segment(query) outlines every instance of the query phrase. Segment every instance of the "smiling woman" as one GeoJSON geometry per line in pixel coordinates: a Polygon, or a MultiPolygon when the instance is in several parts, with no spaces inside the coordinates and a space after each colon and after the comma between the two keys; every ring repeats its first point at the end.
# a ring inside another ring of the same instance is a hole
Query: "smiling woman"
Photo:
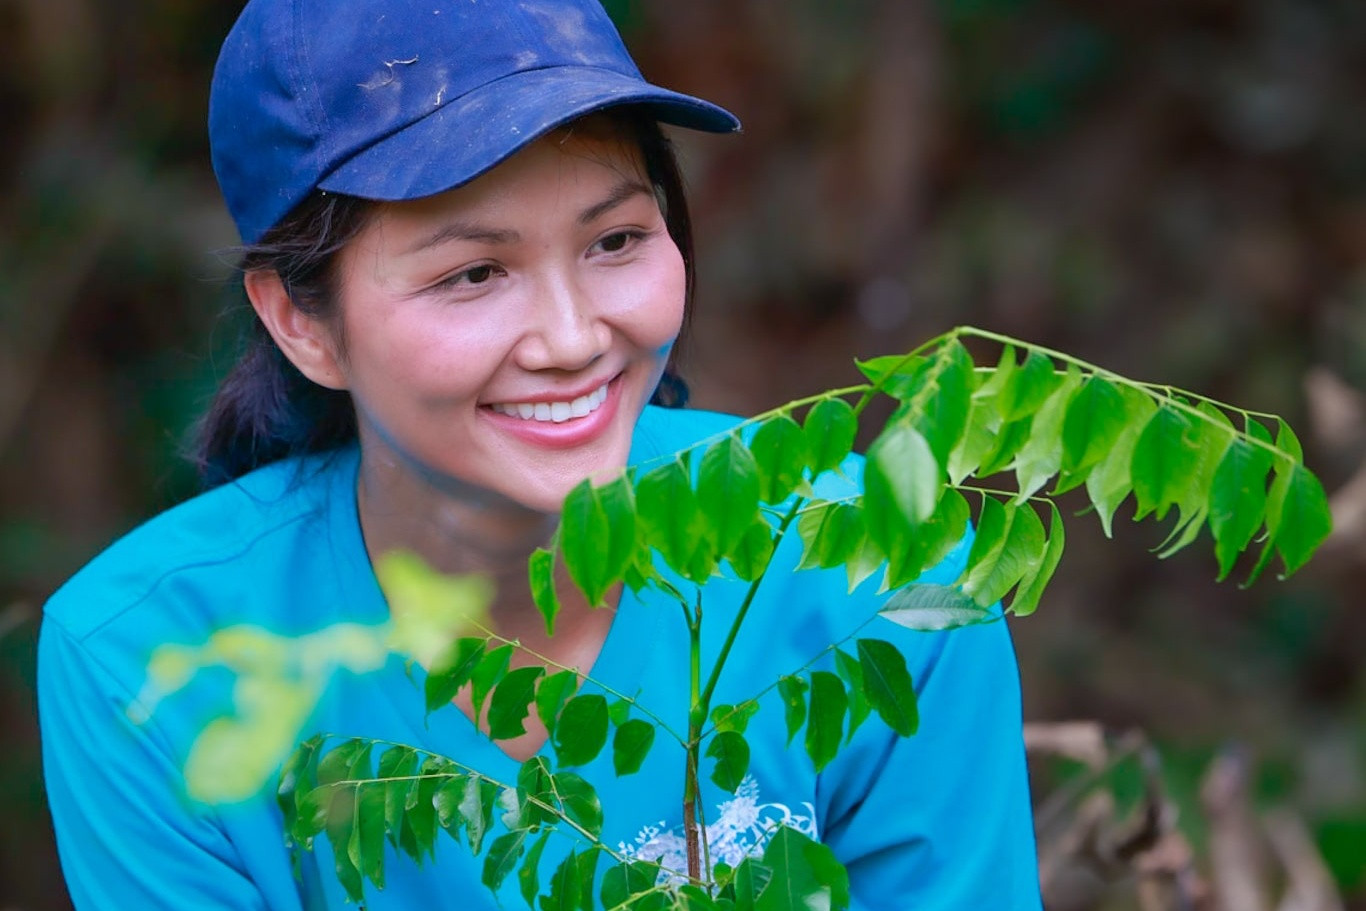
{"type": "MultiPolygon", "coordinates": [[[[796,574],[799,553],[777,553],[758,597],[720,575],[703,579],[708,614],[748,617],[743,636],[698,623],[678,635],[676,603],[658,592],[609,589],[593,604],[566,585],[552,636],[533,595],[527,559],[551,538],[565,497],[586,479],[604,481],[736,426],[737,418],[658,406],[683,404],[670,361],[691,307],[692,251],[686,199],[661,123],[723,133],[739,128],[729,112],[643,81],[597,0],[481,0],[448,5],[410,0],[251,0],[224,45],[212,87],[210,129],[216,173],[243,240],[243,288],[258,318],[254,336],[205,417],[199,455],[208,491],[138,528],[83,569],[48,604],[41,643],[40,692],[48,788],[69,888],[81,908],[338,908],[348,901],[347,862],[320,843],[294,867],[276,801],[265,793],[226,807],[186,801],[183,770],[197,734],[234,704],[265,704],[275,697],[208,673],[192,674],[155,706],[138,702],[149,653],[161,643],[202,643],[224,628],[303,636],[319,629],[384,624],[404,609],[375,577],[385,555],[406,550],[445,573],[483,573],[497,583],[489,615],[508,681],[535,681],[550,668],[589,669],[582,691],[624,694],[668,718],[688,715],[691,633],[705,654],[739,659],[707,683],[706,698],[740,706],[799,668],[835,680],[829,647],[861,629],[882,599],[867,588],[850,594],[840,573],[796,574]]],[[[847,870],[854,908],[1038,908],[1015,661],[1003,623],[946,634],[897,636],[932,731],[907,739],[912,725],[862,730],[818,774],[805,753],[788,749],[780,712],[761,713],[749,727],[748,775],[688,799],[718,812],[709,831],[717,871],[763,850],[783,825],[823,842],[847,870]]],[[[494,739],[479,683],[440,696],[460,709],[424,716],[411,684],[427,672],[410,653],[369,674],[338,674],[304,732],[346,732],[453,758],[493,780],[520,781],[519,760],[546,755],[555,706],[494,739]]],[[[698,853],[677,793],[684,752],[658,748],[629,777],[602,758],[581,764],[600,790],[604,843],[647,863],[698,853]]],[[[368,908],[480,909],[517,899],[483,892],[488,860],[476,851],[442,853],[435,871],[395,863],[368,908]]],[[[836,459],[809,480],[832,498],[847,493],[861,461],[836,459]]],[[[964,541],[925,579],[952,582],[968,557],[964,541]]],[[[606,710],[578,723],[607,724],[606,710]]]]}

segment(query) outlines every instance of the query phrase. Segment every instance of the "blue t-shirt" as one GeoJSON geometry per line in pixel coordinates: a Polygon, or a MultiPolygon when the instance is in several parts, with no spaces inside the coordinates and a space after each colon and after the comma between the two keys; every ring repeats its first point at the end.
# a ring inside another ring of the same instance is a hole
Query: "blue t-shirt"
{"type": "MultiPolygon", "coordinates": [[[[281,634],[304,634],[340,622],[382,624],[389,615],[363,545],[355,499],[358,452],[352,447],[324,456],[273,464],[171,509],[117,542],[67,583],[47,604],[40,644],[39,691],[46,782],[68,888],[80,909],[332,909],[347,905],[324,837],[294,871],[272,791],[233,805],[205,806],[185,797],[183,769],[189,745],[207,722],[231,710],[231,674],[208,670],[135,722],[149,655],[161,643],[199,644],[221,628],[248,622],[281,634]]],[[[872,717],[819,775],[798,741],[788,746],[782,706],[771,690],[746,731],[752,754],[748,776],[735,795],[705,784],[703,798],[713,860],[733,862],[762,845],[774,822],[784,822],[822,839],[849,868],[855,909],[1030,911],[1040,905],[1021,728],[1018,672],[1004,621],[945,633],[911,633],[873,615],[879,603],[872,580],[850,596],[843,571],[781,571],[797,563],[799,542],[781,548],[739,636],[712,704],[741,703],[853,632],[893,641],[904,651],[919,697],[920,731],[901,739],[872,717]]],[[[514,782],[518,765],[453,706],[424,717],[420,675],[398,656],[376,673],[337,675],[311,721],[309,729],[409,744],[457,759],[497,780],[514,782]]],[[[686,729],[687,637],[679,605],[663,597],[626,591],[590,676],[686,729]]],[[[597,787],[605,815],[603,842],[633,856],[681,864],[682,748],[661,736],[638,773],[617,778],[609,750],[579,772],[597,787]]],[[[499,907],[479,882],[481,860],[448,838],[425,866],[390,853],[383,892],[367,884],[366,908],[474,911],[499,907]]],[[[631,458],[638,465],[733,426],[733,417],[649,407],[638,425],[631,458]]],[[[704,653],[715,656],[747,585],[718,577],[705,587],[704,653]]],[[[950,583],[965,557],[965,543],[928,577],[950,583]]],[[[501,907],[525,906],[510,876],[501,907]]],[[[849,485],[833,474],[823,484],[849,485]]]]}

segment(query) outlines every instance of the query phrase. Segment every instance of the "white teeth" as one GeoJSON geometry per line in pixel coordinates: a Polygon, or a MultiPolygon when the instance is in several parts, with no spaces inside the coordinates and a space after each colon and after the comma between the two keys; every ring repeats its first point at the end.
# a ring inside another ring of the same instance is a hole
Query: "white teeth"
{"type": "Polygon", "coordinates": [[[498,403],[490,406],[494,411],[526,420],[560,423],[589,415],[600,407],[607,397],[609,387],[605,384],[592,392],[571,401],[527,403],[498,403]]]}

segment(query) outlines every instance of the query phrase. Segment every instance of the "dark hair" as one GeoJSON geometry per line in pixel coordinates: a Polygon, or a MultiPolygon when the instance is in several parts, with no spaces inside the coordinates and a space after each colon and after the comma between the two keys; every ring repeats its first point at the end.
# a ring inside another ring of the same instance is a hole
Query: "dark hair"
{"type": "MultiPolygon", "coordinates": [[[[356,439],[354,406],[348,392],[325,388],[304,377],[282,353],[259,319],[253,319],[243,353],[219,386],[197,430],[193,455],[206,488],[222,484],[268,463],[288,457],[329,451],[356,439]]],[[[372,201],[317,190],[256,243],[238,249],[241,271],[267,270],[277,272],[294,305],[309,314],[327,318],[336,306],[336,256],[366,225],[376,206],[372,201]]],[[[634,108],[619,108],[605,113],[640,149],[648,178],[659,191],[667,229],[682,255],[685,271],[684,338],[692,308],[694,273],[691,223],[680,170],[672,145],[654,120],[634,108]]],[[[675,371],[677,348],[652,401],[668,407],[683,407],[688,397],[687,386],[675,371]]]]}

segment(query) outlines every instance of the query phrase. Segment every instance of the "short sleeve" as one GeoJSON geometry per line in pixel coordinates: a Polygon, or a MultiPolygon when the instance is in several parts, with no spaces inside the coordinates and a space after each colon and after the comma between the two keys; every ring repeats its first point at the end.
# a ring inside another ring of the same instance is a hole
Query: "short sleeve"
{"type": "Polygon", "coordinates": [[[869,628],[866,634],[894,641],[906,653],[918,696],[920,730],[908,739],[895,736],[873,716],[864,724],[851,747],[820,776],[827,823],[823,837],[849,869],[855,909],[938,911],[990,908],[994,911],[1037,911],[1041,906],[1029,790],[1022,735],[1019,676],[1006,622],[1002,621],[940,633],[911,633],[886,622],[869,628]]]}
{"type": "Polygon", "coordinates": [[[38,687],[44,776],[65,878],[73,903],[82,911],[106,909],[231,909],[242,911],[288,906],[267,901],[260,888],[243,872],[238,852],[211,812],[191,805],[183,795],[183,779],[169,745],[152,722],[134,723],[127,712],[132,700],[115,677],[58,622],[50,617],[44,620],[39,647],[38,687]]]}

